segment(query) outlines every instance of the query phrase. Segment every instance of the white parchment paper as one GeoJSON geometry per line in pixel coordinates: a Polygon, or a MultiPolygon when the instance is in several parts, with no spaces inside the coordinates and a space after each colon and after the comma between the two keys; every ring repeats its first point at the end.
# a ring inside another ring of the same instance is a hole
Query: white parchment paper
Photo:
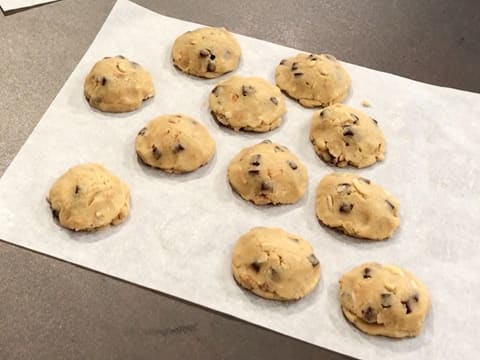
{"type": "MultiPolygon", "coordinates": [[[[311,111],[287,99],[288,113],[280,129],[264,135],[236,133],[219,127],[211,118],[207,104],[208,94],[218,80],[199,80],[178,72],[170,63],[170,48],[176,36],[198,25],[158,15],[126,0],[119,0],[99,34],[0,181],[0,238],[131,282],[185,299],[314,344],[365,359],[473,359],[478,353],[476,334],[480,316],[479,187],[480,95],[432,86],[353,65],[345,64],[353,80],[353,91],[346,103],[358,107],[363,99],[369,100],[373,107],[363,110],[377,119],[387,138],[387,154],[384,162],[363,170],[351,170],[384,186],[400,199],[402,224],[394,238],[384,242],[359,241],[338,234],[319,225],[314,212],[314,190],[322,177],[333,170],[317,158],[308,139],[311,111]],[[343,318],[337,299],[337,282],[342,273],[366,261],[393,263],[409,269],[425,283],[431,294],[433,303],[422,334],[415,339],[397,340],[368,336],[358,331],[343,318]],[[263,300],[239,288],[233,280],[230,271],[230,251],[238,237],[252,226],[280,226],[311,241],[322,266],[322,277],[318,288],[302,301],[286,304],[263,300]],[[73,164],[92,161],[100,162],[130,185],[132,197],[131,215],[124,224],[91,234],[79,234],[62,229],[54,222],[45,197],[54,180],[73,164]],[[227,163],[238,151],[268,137],[287,146],[308,166],[310,186],[304,199],[292,206],[257,207],[233,194],[226,178],[227,163]],[[181,176],[167,175],[139,164],[134,149],[135,136],[145,123],[158,115],[179,112],[192,116],[205,124],[217,141],[217,153],[212,163],[196,172],[181,176]],[[118,115],[100,113],[90,108],[83,98],[83,80],[94,63],[101,57],[122,54],[144,65],[153,74],[157,96],[136,112],[118,115]]],[[[273,82],[275,65],[283,58],[295,54],[297,50],[238,35],[244,56],[236,74],[263,77],[273,82]]]]}
{"type": "Polygon", "coordinates": [[[38,5],[52,2],[59,1],[60,0],[0,0],[0,7],[5,11],[9,11],[17,9],[19,9],[36,5],[38,5]]]}

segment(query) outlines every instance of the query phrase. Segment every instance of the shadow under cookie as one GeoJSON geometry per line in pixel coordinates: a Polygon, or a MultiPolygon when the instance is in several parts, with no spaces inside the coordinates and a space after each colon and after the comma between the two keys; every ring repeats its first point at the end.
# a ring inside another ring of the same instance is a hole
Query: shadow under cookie
{"type": "Polygon", "coordinates": [[[64,232],[69,238],[80,243],[93,243],[108,239],[123,230],[123,226],[127,226],[127,225],[130,220],[130,215],[126,218],[120,224],[114,225],[109,224],[99,228],[92,229],[85,231],[77,231],[63,227],[60,223],[58,216],[58,213],[49,206],[51,212],[51,216],[53,221],[60,231],[64,232]]]}
{"type": "Polygon", "coordinates": [[[193,181],[209,175],[213,170],[217,161],[217,157],[215,153],[210,161],[202,165],[198,168],[194,170],[187,172],[178,173],[172,172],[167,172],[159,168],[154,167],[144,162],[138,154],[136,155],[137,163],[141,171],[148,176],[160,179],[168,180],[174,182],[184,182],[193,181]]]}

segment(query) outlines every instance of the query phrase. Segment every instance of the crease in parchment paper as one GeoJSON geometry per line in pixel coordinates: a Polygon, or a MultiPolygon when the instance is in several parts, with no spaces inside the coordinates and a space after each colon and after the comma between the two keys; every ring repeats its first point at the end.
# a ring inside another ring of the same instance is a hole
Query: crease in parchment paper
{"type": "MultiPolygon", "coordinates": [[[[476,327],[479,322],[480,272],[478,235],[480,231],[479,183],[480,95],[456,90],[437,87],[349,64],[344,64],[352,79],[352,92],[346,103],[356,107],[367,97],[374,106],[362,110],[379,121],[387,141],[385,161],[365,169],[340,169],[358,174],[383,186],[400,200],[401,225],[394,237],[386,242],[357,241],[322,227],[315,218],[315,189],[321,178],[336,169],[324,164],[315,154],[308,135],[312,112],[287,98],[287,114],[279,129],[265,134],[234,133],[219,127],[208,112],[208,96],[218,80],[199,80],[181,73],[172,66],[170,58],[171,45],[177,36],[198,25],[158,15],[126,0],[120,0],[116,4],[97,37],[0,180],[0,239],[153,289],[179,297],[325,348],[365,359],[463,359],[476,357],[476,327]],[[432,307],[420,336],[413,339],[395,340],[364,335],[343,318],[337,298],[338,280],[342,274],[357,265],[368,261],[391,263],[407,268],[426,284],[432,299],[432,307]],[[306,239],[312,244],[322,267],[321,286],[299,302],[282,303],[263,300],[239,288],[233,279],[230,270],[231,251],[238,237],[252,227],[261,225],[281,227],[306,239]],[[45,196],[55,179],[74,164],[91,161],[100,162],[130,186],[132,206],[130,216],[124,224],[89,234],[74,233],[60,228],[51,215],[45,196]],[[308,192],[299,203],[290,206],[258,207],[233,194],[226,178],[227,162],[243,148],[268,138],[285,145],[295,153],[307,167],[309,176],[308,192]],[[213,161],[197,172],[180,176],[169,176],[146,167],[138,161],[134,149],[134,137],[146,122],[160,114],[184,113],[205,124],[217,142],[217,152],[213,161]],[[101,58],[120,54],[140,63],[152,73],[157,95],[142,108],[129,114],[106,114],[90,109],[83,96],[83,80],[94,63],[101,58]]],[[[275,66],[284,58],[296,54],[297,50],[238,35],[243,53],[236,75],[261,76],[273,82],[275,66]]]]}

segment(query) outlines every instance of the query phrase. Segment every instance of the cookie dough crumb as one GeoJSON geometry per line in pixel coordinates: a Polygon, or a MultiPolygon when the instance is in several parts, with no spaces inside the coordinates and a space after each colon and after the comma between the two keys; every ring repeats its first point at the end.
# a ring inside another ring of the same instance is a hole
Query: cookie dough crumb
{"type": "Polygon", "coordinates": [[[369,101],[367,100],[363,100],[361,104],[362,106],[367,108],[371,107],[371,105],[369,101]]]}

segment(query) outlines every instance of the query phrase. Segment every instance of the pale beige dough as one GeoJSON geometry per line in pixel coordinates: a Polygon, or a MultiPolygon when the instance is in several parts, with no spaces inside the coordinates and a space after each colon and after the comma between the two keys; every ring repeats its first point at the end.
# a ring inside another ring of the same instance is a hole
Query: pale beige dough
{"type": "Polygon", "coordinates": [[[288,233],[279,228],[255,227],[239,238],[233,250],[232,263],[232,274],[239,285],[264,298],[278,300],[296,300],[302,298],[314,289],[320,279],[320,265],[311,245],[298,235],[288,233]]]}
{"type": "Polygon", "coordinates": [[[50,189],[47,199],[55,216],[57,216],[61,225],[66,228],[76,231],[92,231],[110,225],[116,225],[124,221],[129,212],[130,194],[128,186],[101,165],[92,163],[78,165],[70,169],[57,180],[50,189]]]}
{"type": "Polygon", "coordinates": [[[376,263],[365,263],[344,274],[339,282],[339,297],[342,310],[346,318],[359,329],[370,335],[381,335],[394,338],[413,337],[419,335],[430,306],[430,297],[424,285],[408,271],[392,265],[384,265],[376,263]]]}
{"type": "Polygon", "coordinates": [[[97,62],[86,77],[84,84],[84,94],[89,104],[100,111],[116,113],[133,111],[137,109],[141,106],[143,101],[147,100],[155,95],[154,85],[151,76],[147,70],[137,63],[130,60],[120,55],[113,57],[107,57],[97,62]]]}
{"type": "Polygon", "coordinates": [[[244,199],[259,205],[272,204],[291,204],[299,201],[306,191],[307,183],[307,171],[305,167],[296,156],[283,145],[272,143],[269,139],[258,144],[243,149],[231,160],[228,170],[228,179],[233,189],[244,199]]]}
{"type": "Polygon", "coordinates": [[[358,110],[342,104],[334,104],[314,113],[311,120],[310,135],[310,139],[318,156],[323,160],[338,167],[343,167],[350,165],[359,168],[364,168],[384,159],[385,147],[385,141],[383,133],[379,127],[377,121],[358,110]]]}
{"type": "Polygon", "coordinates": [[[225,126],[229,127],[236,131],[241,130],[257,132],[265,132],[273,129],[279,126],[286,111],[284,98],[279,88],[258,77],[249,77],[233,76],[218,83],[212,91],[209,97],[209,104],[212,114],[216,120],[225,126]]]}
{"type": "Polygon", "coordinates": [[[209,162],[214,155],[216,147],[214,139],[209,133],[206,127],[192,118],[185,115],[176,114],[174,115],[165,115],[155,118],[139,131],[136,138],[135,147],[138,157],[146,164],[170,173],[181,173],[190,172],[195,170],[209,162]]]}
{"type": "Polygon", "coordinates": [[[399,213],[399,201],[380,186],[373,183],[367,179],[350,173],[333,173],[324,177],[320,182],[317,188],[316,199],[316,214],[318,219],[327,226],[337,229],[350,236],[373,240],[383,240],[391,237],[400,224],[399,213]]]}
{"type": "Polygon", "coordinates": [[[325,107],[332,104],[341,102],[347,97],[351,85],[351,81],[350,77],[342,65],[332,55],[324,54],[310,54],[300,53],[293,57],[282,60],[276,69],[275,77],[277,86],[294,99],[298,100],[300,104],[306,107],[325,107]]]}
{"type": "Polygon", "coordinates": [[[186,32],[175,40],[172,50],[172,58],[173,64],[183,72],[199,77],[206,78],[215,78],[232,71],[236,69],[240,60],[241,52],[240,46],[234,36],[224,28],[203,27],[195,30],[186,32]]]}

